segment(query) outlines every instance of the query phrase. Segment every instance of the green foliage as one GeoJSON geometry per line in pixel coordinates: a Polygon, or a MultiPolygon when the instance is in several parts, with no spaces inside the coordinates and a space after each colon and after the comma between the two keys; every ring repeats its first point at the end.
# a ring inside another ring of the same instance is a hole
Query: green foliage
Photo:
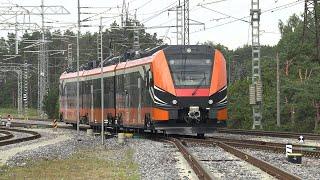
{"type": "MultiPolygon", "coordinates": [[[[319,62],[315,62],[315,35],[311,33],[307,34],[303,44],[301,38],[302,36],[303,22],[296,14],[289,18],[287,24],[280,21],[279,28],[282,35],[281,39],[276,47],[270,47],[266,46],[261,48],[261,65],[262,71],[261,73],[263,85],[263,128],[267,130],[276,130],[302,132],[319,132],[319,128],[315,130],[315,124],[316,110],[314,104],[320,101],[320,69],[319,62]],[[281,97],[280,101],[281,107],[281,128],[276,127],[276,62],[275,58],[276,50],[279,54],[280,60],[280,81],[281,97]]],[[[245,46],[234,51],[233,53],[238,55],[238,59],[240,63],[237,68],[241,68],[244,72],[239,80],[229,84],[228,94],[229,102],[229,114],[230,118],[229,125],[234,128],[246,128],[250,129],[252,125],[252,112],[248,97],[248,88],[251,81],[251,46],[245,46]],[[246,78],[250,79],[249,82],[246,78]]],[[[311,24],[309,27],[314,28],[311,24]]]]}
{"type": "Polygon", "coordinates": [[[250,106],[248,102],[249,102],[248,90],[250,82],[251,81],[245,80],[247,79],[243,79],[233,83],[231,86],[228,86],[228,109],[229,119],[228,126],[234,128],[251,128],[252,125],[251,120],[251,113],[252,111],[250,106]]]}
{"type": "Polygon", "coordinates": [[[59,110],[59,104],[58,99],[59,101],[59,96],[58,89],[56,88],[51,88],[53,89],[49,89],[48,93],[44,98],[44,103],[43,101],[44,106],[44,110],[48,116],[48,118],[52,119],[60,117],[58,116],[59,110]]]}

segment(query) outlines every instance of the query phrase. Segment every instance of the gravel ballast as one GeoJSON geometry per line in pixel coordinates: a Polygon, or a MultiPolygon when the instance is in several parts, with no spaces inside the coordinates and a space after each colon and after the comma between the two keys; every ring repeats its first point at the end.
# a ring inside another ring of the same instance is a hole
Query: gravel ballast
{"type": "Polygon", "coordinates": [[[287,161],[285,154],[281,154],[264,151],[255,150],[247,149],[243,149],[241,150],[253,156],[263,160],[277,167],[293,174],[302,178],[303,179],[320,179],[320,173],[319,169],[320,165],[320,160],[315,158],[302,157],[302,164],[295,164],[287,161]]]}
{"type": "Polygon", "coordinates": [[[238,158],[225,151],[221,148],[216,146],[203,146],[191,144],[188,148],[197,159],[210,171],[213,175],[222,179],[272,179],[274,178],[261,170],[238,158]]]}

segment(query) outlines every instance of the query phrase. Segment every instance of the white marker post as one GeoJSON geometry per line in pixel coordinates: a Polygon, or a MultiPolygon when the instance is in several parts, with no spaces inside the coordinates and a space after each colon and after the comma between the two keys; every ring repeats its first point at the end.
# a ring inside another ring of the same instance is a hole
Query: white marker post
{"type": "Polygon", "coordinates": [[[302,144],[303,142],[304,144],[304,138],[301,134],[298,139],[300,141],[298,142],[302,144]]]}
{"type": "Polygon", "coordinates": [[[292,148],[293,148],[291,144],[287,144],[286,147],[286,156],[288,159],[288,156],[291,152],[292,154],[292,148]]]}

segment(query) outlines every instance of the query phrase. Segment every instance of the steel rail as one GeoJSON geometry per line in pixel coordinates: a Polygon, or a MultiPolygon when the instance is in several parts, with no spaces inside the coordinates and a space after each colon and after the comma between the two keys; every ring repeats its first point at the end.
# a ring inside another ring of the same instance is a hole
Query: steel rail
{"type": "Polygon", "coordinates": [[[0,128],[0,130],[11,131],[15,132],[31,134],[32,136],[10,140],[0,141],[0,146],[4,146],[12,144],[14,144],[18,143],[32,140],[37,139],[41,137],[41,135],[37,132],[26,130],[19,129],[5,128],[0,128]]]}
{"type": "MultiPolygon", "coordinates": [[[[278,153],[284,153],[286,152],[285,147],[272,146],[266,145],[249,144],[245,143],[230,142],[226,142],[226,144],[227,144],[234,147],[250,148],[254,149],[265,150],[270,151],[271,150],[278,153]]],[[[308,151],[297,149],[293,149],[293,153],[300,153],[304,156],[318,158],[320,158],[320,151],[308,151]]]]}
{"type": "Polygon", "coordinates": [[[219,128],[218,127],[217,132],[223,133],[238,134],[248,135],[263,136],[277,137],[286,138],[291,138],[298,139],[300,135],[304,136],[305,139],[314,140],[320,140],[320,134],[304,133],[283,132],[271,131],[264,131],[254,130],[236,129],[219,128]]]}
{"type": "Polygon", "coordinates": [[[201,165],[199,161],[195,158],[181,142],[181,141],[175,138],[170,137],[169,136],[168,141],[174,144],[179,150],[187,161],[200,180],[207,180],[216,179],[206,168],[201,165]]]}
{"type": "Polygon", "coordinates": [[[0,134],[4,134],[4,136],[0,136],[0,141],[6,140],[14,137],[13,134],[7,131],[1,131],[0,129],[0,134]]]}
{"type": "Polygon", "coordinates": [[[233,147],[222,142],[218,141],[217,144],[220,147],[226,151],[242,159],[266,172],[271,175],[281,180],[289,180],[287,179],[294,180],[300,180],[301,178],[290,173],[280,169],[262,160],[256,158],[233,147]]]}
{"type": "MultiPolygon", "coordinates": [[[[209,137],[211,138],[204,139],[200,139],[184,138],[185,141],[191,142],[209,144],[214,144],[218,141],[223,142],[226,144],[236,147],[249,148],[263,150],[273,151],[279,153],[285,153],[286,150],[285,147],[286,144],[280,143],[267,142],[261,141],[249,140],[229,139],[230,138],[213,137],[215,138],[209,137]]],[[[314,146],[309,146],[297,145],[293,144],[293,152],[296,153],[300,153],[308,157],[320,158],[320,151],[318,146],[312,147],[314,146]],[[310,150],[307,149],[310,148],[310,150]]]]}
{"type": "MultiPolygon", "coordinates": [[[[218,140],[224,142],[239,142],[248,144],[252,144],[263,145],[270,146],[285,147],[286,143],[269,142],[263,141],[254,140],[242,139],[235,139],[219,137],[210,137],[209,139],[215,140],[216,141],[218,140]]],[[[292,144],[294,147],[295,148],[301,148],[299,149],[308,148],[312,148],[316,151],[320,151],[320,146],[314,146],[298,144],[292,144]]],[[[288,143],[290,144],[292,143],[288,143]]]]}

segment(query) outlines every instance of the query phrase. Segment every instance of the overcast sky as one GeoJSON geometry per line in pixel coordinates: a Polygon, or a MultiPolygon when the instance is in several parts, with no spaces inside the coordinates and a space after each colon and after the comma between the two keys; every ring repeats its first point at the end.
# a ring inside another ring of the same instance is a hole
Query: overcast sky
{"type": "MultiPolygon", "coordinates": [[[[190,19],[195,20],[190,23],[196,24],[195,21],[200,22],[206,25],[190,25],[190,39],[192,44],[199,42],[211,41],[225,45],[231,49],[235,49],[251,42],[251,33],[249,21],[249,17],[239,21],[231,22],[238,18],[249,16],[251,0],[190,0],[190,19]],[[205,8],[198,6],[202,3],[205,8]]],[[[268,45],[275,45],[279,40],[280,36],[278,28],[279,19],[285,21],[294,13],[301,14],[304,8],[304,4],[302,0],[260,0],[260,7],[263,13],[261,16],[261,44],[268,45]],[[265,11],[276,7],[274,11],[265,11]],[[289,3],[293,3],[286,6],[281,6],[289,3]]],[[[130,16],[132,16],[137,8],[137,19],[146,25],[146,27],[165,26],[175,26],[176,15],[174,11],[167,11],[168,7],[173,7],[177,4],[178,0],[126,0],[129,5],[130,16]]],[[[81,12],[88,12],[97,13],[106,12],[101,16],[108,17],[114,17],[104,19],[104,25],[108,25],[115,20],[120,24],[120,14],[123,0],[81,0],[81,6],[86,7],[114,7],[110,9],[82,9],[81,12]]],[[[55,21],[57,23],[47,25],[58,27],[59,26],[68,26],[67,28],[73,29],[67,23],[76,23],[77,19],[77,0],[44,0],[45,5],[62,5],[70,11],[71,15],[57,16],[46,16],[46,21],[51,22],[55,21]]],[[[147,32],[152,33],[157,33],[159,37],[164,36],[169,37],[164,39],[167,43],[176,44],[175,28],[163,28],[148,29],[147,32]]],[[[0,0],[0,6],[9,5],[6,3],[13,3],[21,5],[30,5],[35,6],[41,4],[41,0],[0,0]]],[[[30,20],[40,24],[40,18],[34,15],[30,20]]],[[[82,31],[96,31],[98,27],[92,28],[82,28],[82,31]]],[[[86,24],[94,25],[98,25],[100,21],[91,21],[86,24]]],[[[81,15],[81,19],[94,15],[90,15],[81,15]]],[[[8,32],[2,30],[0,35],[4,35],[8,32]]],[[[20,17],[18,21],[27,21],[20,17]]],[[[98,16],[92,19],[98,19],[98,16]]],[[[1,17],[0,21],[4,21],[1,17]]]]}

